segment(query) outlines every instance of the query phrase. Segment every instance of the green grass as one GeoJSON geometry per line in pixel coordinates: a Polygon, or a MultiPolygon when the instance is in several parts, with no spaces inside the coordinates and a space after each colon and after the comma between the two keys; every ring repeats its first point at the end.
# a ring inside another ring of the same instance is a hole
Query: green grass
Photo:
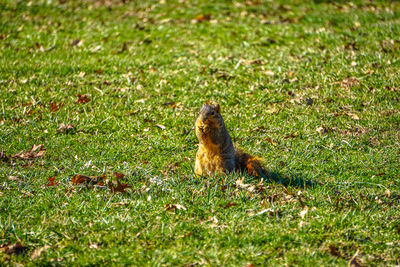
{"type": "Polygon", "coordinates": [[[252,1],[242,2],[220,1],[115,1],[0,1],[0,239],[0,245],[21,242],[25,248],[21,254],[0,252],[0,265],[124,265],[255,265],[395,265],[400,263],[400,165],[399,161],[400,103],[399,49],[400,45],[400,4],[396,1],[252,1]],[[245,150],[264,158],[273,177],[260,188],[259,180],[244,175],[244,183],[256,186],[254,190],[236,185],[241,173],[218,178],[196,178],[193,171],[197,140],[192,126],[202,103],[211,99],[220,102],[225,122],[235,142],[245,150]],[[71,177],[76,174],[112,177],[113,171],[125,174],[125,181],[134,187],[126,193],[111,194],[108,187],[71,186],[71,177]],[[28,151],[35,144],[43,144],[46,149],[44,156],[33,160],[23,160],[10,157],[23,150],[28,151]],[[72,124],[75,128],[67,133],[57,131],[61,123],[72,124]],[[91,99],[87,104],[76,103],[78,93],[91,99]],[[57,187],[46,186],[48,176],[56,176],[57,187]],[[211,15],[210,20],[197,21],[198,15],[211,15]],[[174,204],[183,205],[186,209],[167,209],[174,204]],[[52,113],[51,102],[61,108],[52,113]],[[33,256],[41,248],[45,248],[39,256],[33,256]]]}

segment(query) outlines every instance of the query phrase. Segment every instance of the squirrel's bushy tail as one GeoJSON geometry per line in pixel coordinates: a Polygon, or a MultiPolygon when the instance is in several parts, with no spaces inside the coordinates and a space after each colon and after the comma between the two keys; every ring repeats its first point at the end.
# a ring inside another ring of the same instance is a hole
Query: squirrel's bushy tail
{"type": "Polygon", "coordinates": [[[255,177],[261,177],[266,178],[268,173],[264,166],[263,161],[262,159],[256,156],[251,155],[238,148],[235,147],[235,169],[238,171],[246,172],[251,175],[255,177]]]}

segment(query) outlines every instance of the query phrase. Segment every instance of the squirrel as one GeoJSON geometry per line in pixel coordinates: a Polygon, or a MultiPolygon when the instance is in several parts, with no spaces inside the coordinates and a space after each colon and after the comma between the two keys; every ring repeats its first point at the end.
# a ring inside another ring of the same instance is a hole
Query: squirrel
{"type": "Polygon", "coordinates": [[[233,171],[246,172],[251,175],[257,177],[265,177],[267,173],[263,165],[261,158],[251,155],[238,148],[234,147],[231,137],[227,130],[220,111],[220,105],[214,102],[209,104],[207,103],[202,106],[200,113],[195,123],[195,130],[197,138],[199,142],[199,148],[196,155],[195,168],[195,173],[197,176],[223,174],[229,173],[233,171]]]}

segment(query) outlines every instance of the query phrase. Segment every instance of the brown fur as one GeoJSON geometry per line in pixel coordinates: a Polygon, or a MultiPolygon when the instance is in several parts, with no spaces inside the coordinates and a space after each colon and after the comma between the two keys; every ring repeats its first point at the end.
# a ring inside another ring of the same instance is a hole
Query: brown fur
{"type": "Polygon", "coordinates": [[[200,114],[195,123],[195,127],[196,135],[199,141],[199,148],[196,155],[195,170],[196,175],[215,175],[228,173],[234,170],[241,171],[245,171],[252,175],[257,177],[265,175],[265,171],[262,165],[262,160],[259,158],[246,153],[239,149],[234,148],[231,137],[226,129],[224,121],[220,113],[220,108],[218,104],[205,104],[200,111],[200,114]]]}

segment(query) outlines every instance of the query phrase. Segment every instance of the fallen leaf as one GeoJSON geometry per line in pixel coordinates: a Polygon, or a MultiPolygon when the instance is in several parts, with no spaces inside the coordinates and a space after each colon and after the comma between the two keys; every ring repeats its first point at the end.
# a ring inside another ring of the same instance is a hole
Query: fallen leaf
{"type": "Polygon", "coordinates": [[[271,214],[273,214],[275,211],[273,209],[269,208],[267,209],[262,210],[254,215],[258,216],[256,215],[261,215],[268,212],[271,214]]]}
{"type": "Polygon", "coordinates": [[[210,14],[206,14],[204,15],[199,15],[194,19],[198,22],[210,21],[211,20],[211,16],[210,14]]]}
{"type": "Polygon", "coordinates": [[[85,72],[80,72],[78,75],[79,78],[83,78],[85,76],[85,72]]]}
{"type": "Polygon", "coordinates": [[[41,157],[43,156],[46,149],[43,148],[43,144],[39,144],[41,145],[33,145],[31,149],[29,151],[25,152],[22,151],[12,156],[12,157],[16,158],[25,159],[29,159],[41,157]]]}
{"type": "MultiPolygon", "coordinates": [[[[370,142],[371,146],[377,146],[381,143],[380,142],[376,136],[372,136],[371,138],[370,136],[370,142]]],[[[385,175],[385,173],[382,173],[378,174],[378,176],[383,175],[385,175]]]]}
{"type": "Polygon", "coordinates": [[[55,102],[50,102],[50,112],[55,112],[59,110],[60,110],[60,109],[62,105],[63,104],[58,104],[55,102]]]}
{"type": "Polygon", "coordinates": [[[173,211],[180,210],[187,210],[186,207],[180,204],[165,204],[165,209],[168,210],[175,210],[173,211]]]}
{"type": "Polygon", "coordinates": [[[76,95],[78,98],[75,103],[77,104],[78,103],[86,104],[86,103],[90,102],[90,99],[85,95],[78,94],[76,95]]]}
{"type": "Polygon", "coordinates": [[[299,137],[298,136],[298,133],[291,133],[291,134],[284,137],[284,139],[295,138],[299,137]]]}
{"type": "Polygon", "coordinates": [[[279,145],[279,142],[270,137],[266,137],[264,140],[271,144],[277,146],[275,145],[279,145]]]}
{"type": "Polygon", "coordinates": [[[294,92],[289,90],[289,92],[288,90],[286,94],[289,96],[295,97],[293,96],[295,96],[294,92]]]}
{"type": "Polygon", "coordinates": [[[90,51],[93,53],[95,53],[101,50],[102,47],[99,45],[95,47],[93,47],[90,51]]]}
{"type": "Polygon", "coordinates": [[[336,129],[332,128],[330,128],[324,125],[321,126],[316,129],[317,132],[321,134],[321,133],[325,133],[332,132],[336,129]]]}
{"type": "Polygon", "coordinates": [[[120,193],[125,193],[125,191],[127,188],[131,188],[132,186],[128,184],[121,183],[120,180],[125,176],[122,174],[117,172],[115,173],[117,185],[116,188],[111,181],[108,184],[108,185],[110,189],[111,193],[122,192],[120,193]]]}
{"type": "Polygon", "coordinates": [[[263,65],[266,63],[261,59],[256,59],[254,60],[249,60],[244,63],[247,65],[263,65]]]}
{"type": "Polygon", "coordinates": [[[270,114],[275,114],[279,112],[281,110],[278,108],[274,105],[275,106],[272,106],[268,109],[265,111],[270,114]]]}
{"type": "Polygon", "coordinates": [[[341,83],[341,87],[343,87],[348,88],[359,84],[359,80],[356,78],[352,77],[348,77],[344,79],[343,79],[341,83]]]}
{"type": "Polygon", "coordinates": [[[120,202],[112,203],[112,205],[117,207],[120,206],[125,206],[129,204],[128,202],[122,201],[120,202]]]}
{"type": "Polygon", "coordinates": [[[164,125],[158,124],[153,125],[163,130],[167,129],[166,128],[164,125]]]}
{"type": "Polygon", "coordinates": [[[72,177],[71,181],[74,185],[78,185],[83,183],[88,184],[90,184],[95,185],[93,184],[101,185],[105,179],[106,177],[106,175],[96,176],[86,176],[78,174],[72,177]]]}
{"type": "Polygon", "coordinates": [[[268,71],[265,71],[265,75],[270,76],[274,76],[274,72],[270,70],[266,70],[268,71]]]}
{"type": "Polygon", "coordinates": [[[219,206],[225,209],[232,207],[237,206],[237,203],[228,202],[226,205],[221,205],[219,206]]]}
{"type": "Polygon", "coordinates": [[[55,186],[60,182],[57,182],[59,181],[55,182],[55,176],[51,177],[50,175],[47,179],[47,180],[49,183],[45,185],[49,187],[51,186],[55,186]]]}
{"type": "Polygon", "coordinates": [[[7,179],[10,181],[16,181],[22,183],[24,183],[24,181],[19,178],[15,176],[9,176],[7,179]]]}
{"type": "Polygon", "coordinates": [[[50,246],[48,245],[46,245],[40,248],[36,248],[33,252],[31,256],[31,260],[35,260],[35,259],[40,257],[42,254],[44,252],[50,248],[50,246]]]}
{"type": "Polygon", "coordinates": [[[75,128],[74,127],[72,124],[69,124],[61,123],[58,129],[56,130],[59,132],[65,132],[67,133],[75,128]]]}
{"type": "Polygon", "coordinates": [[[391,196],[391,191],[388,189],[386,189],[385,194],[386,197],[390,198],[391,196]]]}
{"type": "Polygon", "coordinates": [[[12,245],[10,244],[4,244],[0,245],[0,251],[1,251],[7,254],[13,254],[18,255],[27,251],[28,247],[24,245],[20,242],[16,242],[18,243],[12,245]]]}
{"type": "Polygon", "coordinates": [[[244,177],[242,177],[235,181],[235,184],[237,188],[244,189],[249,192],[250,192],[250,193],[255,191],[255,189],[256,189],[254,185],[250,184],[245,184],[244,181],[244,177]]]}
{"type": "Polygon", "coordinates": [[[41,52],[45,52],[45,48],[44,50],[43,46],[41,46],[37,41],[35,44],[35,48],[39,50],[41,52]]]}
{"type": "Polygon", "coordinates": [[[83,43],[83,41],[79,39],[76,39],[72,41],[71,46],[78,46],[78,47],[82,45],[83,43]]]}
{"type": "Polygon", "coordinates": [[[296,104],[301,104],[301,102],[302,98],[298,97],[291,99],[288,101],[293,104],[298,103],[296,104]]]}
{"type": "Polygon", "coordinates": [[[128,50],[128,45],[130,42],[129,41],[125,41],[122,46],[121,50],[120,50],[116,53],[119,53],[117,54],[122,53],[128,50]]]}
{"type": "Polygon", "coordinates": [[[308,208],[306,205],[301,212],[300,211],[299,215],[303,220],[305,216],[308,212],[308,208]]]}
{"type": "Polygon", "coordinates": [[[21,190],[21,193],[26,197],[31,197],[35,195],[30,192],[23,190],[21,190]]]}
{"type": "Polygon", "coordinates": [[[175,108],[176,107],[176,103],[174,102],[167,102],[162,104],[165,106],[168,106],[172,108],[175,108]]]}
{"type": "Polygon", "coordinates": [[[331,255],[338,257],[342,256],[341,255],[341,254],[338,249],[335,245],[331,244],[330,246],[329,244],[329,250],[331,255]]]}
{"type": "Polygon", "coordinates": [[[100,243],[91,243],[89,247],[89,248],[96,249],[100,248],[102,244],[100,243]]]}
{"type": "Polygon", "coordinates": [[[135,101],[135,102],[139,103],[143,103],[144,104],[147,99],[140,99],[135,101]]]}
{"type": "Polygon", "coordinates": [[[357,115],[353,113],[347,113],[345,114],[355,120],[359,120],[359,119],[358,115],[357,115]]]}
{"type": "Polygon", "coordinates": [[[115,175],[117,179],[122,179],[126,176],[124,174],[117,172],[115,172],[114,175],[115,175]]]}

